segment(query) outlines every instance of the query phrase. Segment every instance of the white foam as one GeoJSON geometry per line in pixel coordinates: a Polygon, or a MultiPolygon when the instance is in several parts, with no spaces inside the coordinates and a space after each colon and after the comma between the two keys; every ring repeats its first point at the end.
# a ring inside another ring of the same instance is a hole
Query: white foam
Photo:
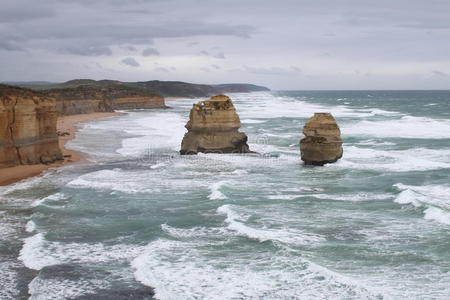
{"type": "Polygon", "coordinates": [[[20,252],[19,259],[23,262],[25,266],[31,269],[39,270],[44,267],[64,263],[103,263],[123,261],[127,261],[135,257],[142,251],[142,247],[138,246],[118,244],[110,246],[107,246],[102,243],[68,243],[49,241],[45,239],[45,233],[38,233],[30,237],[24,239],[24,244],[20,252]]]}
{"type": "Polygon", "coordinates": [[[162,230],[171,236],[175,238],[185,239],[188,238],[198,238],[205,237],[209,238],[214,237],[223,237],[230,236],[230,231],[225,228],[221,227],[210,227],[212,228],[205,227],[179,228],[172,227],[166,224],[162,224],[161,227],[162,230]]]}
{"type": "Polygon", "coordinates": [[[293,200],[302,197],[301,195],[270,195],[266,198],[273,200],[293,200]]]}
{"type": "Polygon", "coordinates": [[[371,116],[373,115],[371,111],[363,111],[359,112],[347,107],[343,105],[333,106],[326,106],[309,102],[291,97],[278,97],[268,93],[252,93],[247,95],[243,94],[236,95],[233,100],[240,116],[243,120],[249,119],[262,118],[268,119],[273,118],[287,117],[294,118],[308,118],[317,112],[330,112],[336,117],[360,117],[371,116]]]}
{"type": "Polygon", "coordinates": [[[20,292],[17,288],[17,284],[18,280],[17,271],[21,266],[18,263],[9,261],[0,261],[0,299],[8,300],[9,299],[13,300],[14,299],[20,299],[20,292]]]}
{"type": "Polygon", "coordinates": [[[110,170],[102,170],[84,174],[68,183],[67,186],[77,188],[88,188],[104,190],[110,190],[127,193],[154,192],[158,190],[146,184],[146,180],[149,176],[142,172],[125,171],[119,168],[110,170]]]}
{"type": "MultiPolygon", "coordinates": [[[[398,183],[393,186],[401,191],[408,192],[409,197],[422,204],[427,204],[442,208],[446,210],[450,210],[450,187],[446,185],[434,185],[414,186],[398,183]]],[[[405,200],[408,197],[404,196],[405,200]]]]}
{"type": "Polygon", "coordinates": [[[267,120],[262,120],[248,119],[245,119],[241,120],[241,123],[246,124],[256,124],[265,123],[266,121],[267,120]]]}
{"type": "Polygon", "coordinates": [[[227,199],[226,195],[223,194],[223,193],[219,190],[229,182],[225,181],[220,181],[212,184],[210,188],[211,192],[208,197],[211,200],[220,200],[227,199]]]}
{"type": "Polygon", "coordinates": [[[379,141],[371,139],[367,140],[365,140],[354,144],[356,145],[360,145],[377,146],[395,146],[396,144],[397,143],[383,141],[379,141]]]}
{"type": "Polygon", "coordinates": [[[28,286],[28,291],[31,296],[30,296],[29,300],[52,300],[73,299],[85,295],[94,294],[99,290],[109,288],[109,283],[103,280],[97,279],[86,279],[82,278],[74,280],[70,279],[42,279],[38,276],[32,280],[28,286]]]}
{"type": "Polygon", "coordinates": [[[186,131],[184,127],[186,120],[176,113],[166,112],[156,112],[148,113],[150,112],[144,114],[134,113],[130,114],[130,118],[127,118],[127,123],[123,122],[118,125],[123,127],[123,130],[137,137],[127,138],[122,141],[122,147],[116,151],[123,156],[137,157],[149,152],[150,156],[156,149],[167,148],[178,151],[180,146],[181,141],[186,131]]]}
{"type": "Polygon", "coordinates": [[[32,233],[33,232],[36,230],[36,225],[34,221],[30,220],[29,220],[26,225],[25,228],[26,232],[32,233]]]}
{"type": "Polygon", "coordinates": [[[410,204],[416,207],[425,207],[424,214],[424,218],[427,220],[432,220],[446,225],[450,225],[450,203],[449,199],[450,187],[437,185],[419,186],[411,186],[398,183],[393,186],[401,191],[395,199],[394,202],[401,204],[410,204]]]}
{"type": "Polygon", "coordinates": [[[398,194],[394,201],[395,202],[401,204],[411,204],[416,207],[420,207],[422,205],[420,201],[421,200],[426,202],[425,197],[414,192],[408,189],[407,189],[398,194]]]}
{"type": "Polygon", "coordinates": [[[236,175],[245,175],[249,174],[248,171],[240,169],[237,169],[233,171],[232,170],[231,174],[236,175]]]}
{"type": "Polygon", "coordinates": [[[145,285],[155,288],[155,298],[162,300],[195,299],[215,300],[220,299],[331,299],[344,298],[371,299],[376,296],[355,279],[334,273],[304,260],[299,256],[291,256],[284,253],[274,253],[258,254],[256,263],[252,264],[252,256],[246,254],[241,257],[228,257],[226,250],[220,255],[209,256],[198,250],[199,242],[186,242],[158,239],[148,245],[143,253],[133,260],[132,265],[135,270],[135,278],[145,285]],[[233,264],[229,263],[228,259],[233,259],[233,264]]]}
{"type": "Polygon", "coordinates": [[[47,251],[42,251],[45,247],[45,239],[43,233],[39,233],[25,239],[23,247],[20,252],[19,258],[24,264],[28,268],[36,270],[39,270],[46,266],[61,263],[56,257],[49,255],[47,251]]]}
{"type": "Polygon", "coordinates": [[[318,235],[305,233],[287,228],[281,229],[257,229],[244,224],[247,217],[241,215],[234,210],[233,211],[233,206],[227,204],[222,206],[217,209],[218,213],[226,216],[225,222],[228,224],[227,228],[249,238],[257,240],[261,242],[271,241],[280,242],[288,244],[302,245],[306,243],[310,243],[323,241],[325,239],[318,235]]]}
{"type": "Polygon", "coordinates": [[[344,154],[343,158],[333,165],[327,165],[328,168],[342,168],[363,169],[396,172],[419,171],[442,169],[446,169],[450,168],[450,150],[444,149],[436,150],[438,149],[415,148],[404,150],[386,150],[366,148],[354,146],[344,146],[344,154]]]}
{"type": "Polygon", "coordinates": [[[62,193],[56,193],[49,196],[45,197],[41,199],[36,200],[32,203],[32,207],[36,207],[48,201],[53,201],[51,202],[57,201],[61,201],[59,200],[65,199],[66,196],[62,193]]]}
{"type": "Polygon", "coordinates": [[[435,207],[428,207],[424,212],[424,218],[428,220],[433,220],[443,224],[450,225],[450,212],[447,212],[439,208],[435,207]]]}
{"type": "Polygon", "coordinates": [[[377,193],[363,192],[357,192],[359,193],[339,194],[317,194],[307,195],[320,199],[334,200],[343,201],[363,201],[384,200],[391,199],[393,198],[392,194],[377,193]]]}
{"type": "Polygon", "coordinates": [[[167,164],[166,162],[160,162],[162,163],[158,163],[149,167],[152,169],[157,169],[162,168],[168,165],[167,164]]]}
{"type": "Polygon", "coordinates": [[[370,136],[384,138],[403,138],[426,139],[445,139],[450,138],[450,120],[442,119],[433,119],[424,117],[404,116],[400,118],[383,121],[373,121],[365,120],[352,124],[345,123],[341,125],[341,131],[344,137],[349,136],[370,136]]]}

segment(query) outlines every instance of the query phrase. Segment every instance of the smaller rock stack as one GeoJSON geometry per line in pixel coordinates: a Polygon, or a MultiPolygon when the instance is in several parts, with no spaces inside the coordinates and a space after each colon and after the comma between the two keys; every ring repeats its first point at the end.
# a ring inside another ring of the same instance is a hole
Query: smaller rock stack
{"type": "Polygon", "coordinates": [[[181,147],[180,154],[197,154],[198,152],[209,153],[251,153],[247,144],[247,137],[245,133],[239,132],[240,124],[240,119],[230,98],[224,95],[216,95],[205,101],[194,104],[190,112],[189,120],[185,126],[188,131],[183,138],[181,147]]]}
{"type": "Polygon", "coordinates": [[[308,165],[317,165],[322,166],[325,164],[335,162],[342,157],[343,153],[342,143],[340,130],[333,116],[329,113],[315,113],[307,122],[304,127],[303,132],[305,136],[300,142],[301,159],[308,165]]]}

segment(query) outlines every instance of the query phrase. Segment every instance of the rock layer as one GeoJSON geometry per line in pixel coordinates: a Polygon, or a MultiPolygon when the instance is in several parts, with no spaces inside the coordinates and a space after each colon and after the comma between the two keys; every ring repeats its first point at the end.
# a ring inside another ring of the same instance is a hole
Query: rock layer
{"type": "Polygon", "coordinates": [[[340,130],[333,116],[329,113],[315,113],[306,123],[303,130],[305,137],[300,142],[301,159],[308,165],[322,165],[335,162],[342,157],[343,153],[342,143],[340,130]]]}
{"type": "Polygon", "coordinates": [[[99,112],[112,112],[116,109],[142,109],[167,108],[163,97],[154,92],[116,84],[116,85],[107,86],[85,85],[74,87],[44,90],[43,92],[47,95],[56,98],[58,115],[64,116],[68,115],[94,113],[99,112]]]}
{"type": "Polygon", "coordinates": [[[29,164],[50,163],[63,159],[58,143],[58,138],[56,132],[56,124],[57,116],[55,99],[38,94],[30,90],[4,85],[0,85],[0,168],[8,167],[23,164],[29,164]]]}
{"type": "Polygon", "coordinates": [[[216,95],[205,101],[194,104],[190,112],[189,120],[185,126],[188,130],[183,139],[180,152],[182,154],[197,154],[198,152],[209,153],[251,153],[247,144],[247,137],[245,133],[239,132],[240,124],[240,119],[230,98],[224,95],[216,95]]]}
{"type": "Polygon", "coordinates": [[[162,108],[166,108],[164,97],[156,95],[155,96],[139,97],[129,97],[117,98],[113,100],[113,108],[121,110],[122,109],[147,109],[162,108]]]}

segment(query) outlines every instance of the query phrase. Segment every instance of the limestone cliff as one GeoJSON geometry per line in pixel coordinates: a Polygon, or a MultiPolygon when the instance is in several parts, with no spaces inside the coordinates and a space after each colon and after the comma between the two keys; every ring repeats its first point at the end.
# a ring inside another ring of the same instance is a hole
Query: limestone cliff
{"type": "Polygon", "coordinates": [[[113,100],[113,108],[118,110],[129,109],[146,109],[163,108],[167,108],[163,97],[158,95],[153,96],[135,97],[127,97],[117,98],[113,100]]]}
{"type": "Polygon", "coordinates": [[[240,119],[230,98],[224,95],[217,95],[205,101],[194,104],[190,112],[189,120],[185,126],[188,131],[183,138],[180,153],[183,154],[197,154],[198,152],[211,153],[247,153],[251,152],[247,144],[247,136],[243,133],[238,131],[240,127],[240,119]]]}
{"type": "Polygon", "coordinates": [[[335,162],[342,157],[343,153],[342,143],[340,130],[333,116],[329,113],[315,113],[314,116],[309,119],[305,125],[303,132],[305,136],[300,142],[301,159],[307,164],[312,165],[322,165],[335,162]]]}
{"type": "Polygon", "coordinates": [[[57,110],[59,115],[65,115],[82,114],[98,112],[112,112],[116,109],[139,109],[162,108],[166,108],[163,97],[153,92],[118,84],[105,86],[91,85],[84,85],[75,87],[52,89],[41,91],[47,95],[56,98],[57,102],[57,110]]]}
{"type": "Polygon", "coordinates": [[[23,164],[29,164],[50,163],[62,159],[62,154],[58,145],[58,138],[56,134],[56,122],[57,116],[55,99],[38,94],[30,90],[4,85],[0,85],[0,168],[8,167],[23,164]]]}

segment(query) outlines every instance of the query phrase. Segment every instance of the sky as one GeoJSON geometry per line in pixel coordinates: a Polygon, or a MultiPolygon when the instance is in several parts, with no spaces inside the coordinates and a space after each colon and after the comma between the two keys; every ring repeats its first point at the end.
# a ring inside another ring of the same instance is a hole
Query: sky
{"type": "Polygon", "coordinates": [[[274,90],[337,89],[450,89],[450,1],[446,0],[266,0],[20,0],[0,0],[0,81],[42,81],[61,82],[76,78],[113,79],[124,81],[175,80],[206,84],[227,83],[252,83],[266,86],[274,90]]]}

